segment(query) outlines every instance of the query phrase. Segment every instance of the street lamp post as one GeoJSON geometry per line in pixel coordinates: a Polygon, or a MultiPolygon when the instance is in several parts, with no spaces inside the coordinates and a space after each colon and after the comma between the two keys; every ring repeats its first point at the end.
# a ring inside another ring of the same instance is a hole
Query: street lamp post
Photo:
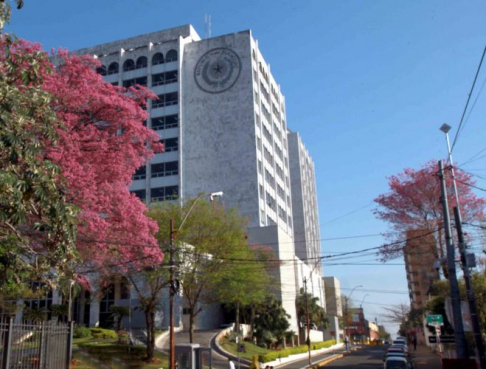
{"type": "MultiPolygon", "coordinates": [[[[345,335],[348,342],[349,342],[349,328],[348,309],[348,300],[350,300],[353,293],[356,288],[362,288],[365,286],[361,285],[358,285],[353,288],[349,296],[346,300],[345,313],[345,335]]],[[[345,348],[348,349],[348,347],[345,348]]]]}
{"type": "Polygon", "coordinates": [[[204,197],[209,197],[212,202],[215,197],[219,197],[223,196],[223,192],[212,192],[211,194],[204,193],[195,198],[191,206],[181,222],[178,228],[174,231],[174,220],[170,219],[170,242],[169,249],[170,255],[169,266],[170,270],[169,289],[169,333],[170,343],[169,366],[171,369],[175,369],[175,332],[174,328],[175,322],[174,297],[176,292],[175,277],[175,238],[190,214],[198,200],[204,197]]]}
{"type": "Polygon", "coordinates": [[[477,353],[481,367],[486,368],[485,348],[481,333],[476,303],[475,295],[472,284],[468,262],[467,253],[462,226],[462,218],[460,208],[460,204],[456,181],[449,138],[448,133],[452,127],[444,123],[439,129],[445,134],[446,138],[448,153],[451,169],[451,173],[453,182],[453,186],[456,203],[454,210],[455,219],[458,236],[460,254],[467,295],[471,317],[477,353]]]}
{"type": "Polygon", "coordinates": [[[360,308],[362,308],[362,306],[367,296],[369,296],[369,294],[366,294],[363,298],[361,304],[360,303],[360,308]]]}

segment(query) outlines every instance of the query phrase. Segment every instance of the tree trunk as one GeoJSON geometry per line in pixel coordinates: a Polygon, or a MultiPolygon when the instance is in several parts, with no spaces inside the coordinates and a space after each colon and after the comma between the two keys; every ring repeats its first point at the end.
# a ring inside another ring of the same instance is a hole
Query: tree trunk
{"type": "Polygon", "coordinates": [[[122,321],[122,317],[123,316],[119,315],[117,317],[117,332],[119,333],[121,331],[122,321]]]}
{"type": "Polygon", "coordinates": [[[239,318],[240,312],[240,306],[239,302],[236,302],[236,309],[235,326],[235,332],[239,333],[240,331],[240,316],[239,318]]]}
{"type": "Polygon", "coordinates": [[[255,307],[253,303],[250,307],[250,337],[254,338],[253,337],[254,330],[255,314],[255,307]]]}
{"type": "Polygon", "coordinates": [[[150,308],[149,308],[145,310],[145,314],[147,331],[147,360],[149,360],[153,359],[154,355],[154,342],[153,337],[151,337],[152,332],[154,331],[153,328],[153,313],[150,308]]]}
{"type": "Polygon", "coordinates": [[[189,311],[189,337],[190,343],[193,343],[194,341],[194,321],[195,319],[194,308],[190,308],[189,311]]]}

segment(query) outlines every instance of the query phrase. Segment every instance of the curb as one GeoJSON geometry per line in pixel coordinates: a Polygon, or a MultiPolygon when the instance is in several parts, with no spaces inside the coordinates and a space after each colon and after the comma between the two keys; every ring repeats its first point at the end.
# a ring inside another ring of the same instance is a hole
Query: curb
{"type": "MultiPolygon", "coordinates": [[[[215,334],[212,338],[210,342],[210,347],[213,348],[216,353],[224,357],[229,358],[234,361],[238,361],[238,357],[226,351],[219,345],[219,341],[221,336],[226,333],[226,330],[221,330],[221,331],[215,334]]],[[[246,359],[240,358],[240,363],[245,364],[243,365],[249,366],[253,363],[252,362],[246,359]]]]}

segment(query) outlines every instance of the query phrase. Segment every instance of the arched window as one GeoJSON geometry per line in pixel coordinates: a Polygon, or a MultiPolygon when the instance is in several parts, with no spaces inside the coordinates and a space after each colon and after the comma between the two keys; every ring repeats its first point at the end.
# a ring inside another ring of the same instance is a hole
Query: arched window
{"type": "Polygon", "coordinates": [[[102,65],[100,67],[96,68],[96,72],[101,75],[104,76],[108,75],[107,74],[107,71],[106,66],[102,65]]]}
{"type": "Polygon", "coordinates": [[[147,67],[148,63],[147,57],[143,56],[142,56],[138,58],[136,64],[136,69],[140,69],[145,68],[147,67]]]}
{"type": "Polygon", "coordinates": [[[166,58],[166,62],[176,61],[178,57],[177,51],[175,50],[171,50],[167,53],[166,58]]]}
{"type": "Polygon", "coordinates": [[[108,73],[106,74],[110,75],[115,74],[119,72],[119,64],[116,62],[114,62],[110,64],[108,68],[108,73]]]}
{"type": "Polygon", "coordinates": [[[132,59],[128,59],[124,62],[123,67],[123,71],[130,71],[135,69],[135,63],[132,59]]]}
{"type": "Polygon", "coordinates": [[[153,55],[152,60],[152,65],[154,65],[163,64],[164,62],[163,54],[161,53],[157,53],[153,55]]]}

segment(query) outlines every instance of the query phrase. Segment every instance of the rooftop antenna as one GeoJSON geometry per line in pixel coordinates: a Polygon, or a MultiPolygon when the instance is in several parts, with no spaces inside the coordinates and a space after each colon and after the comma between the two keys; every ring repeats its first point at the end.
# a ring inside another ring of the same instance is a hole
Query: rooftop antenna
{"type": "Polygon", "coordinates": [[[207,14],[205,14],[205,38],[211,38],[211,15],[207,14]]]}

